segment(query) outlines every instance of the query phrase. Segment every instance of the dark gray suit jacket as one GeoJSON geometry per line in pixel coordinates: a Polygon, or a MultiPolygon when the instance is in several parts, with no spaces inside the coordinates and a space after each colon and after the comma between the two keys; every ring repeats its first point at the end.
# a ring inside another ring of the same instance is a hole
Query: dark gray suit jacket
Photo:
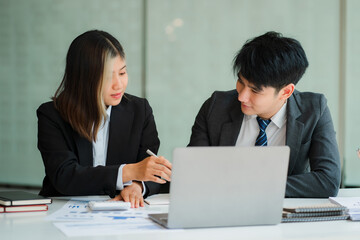
{"type": "MultiPolygon", "coordinates": [[[[291,148],[286,191],[286,197],[323,197],[336,196],[339,188],[341,176],[340,172],[340,160],[336,138],[331,116],[326,102],[326,98],[321,94],[295,91],[288,101],[287,107],[286,144],[291,148]]],[[[234,146],[236,142],[240,130],[244,115],[241,110],[241,104],[237,99],[238,93],[234,90],[224,92],[217,91],[204,103],[199,112],[192,128],[192,133],[189,146],[234,146]]]]}
{"type": "MultiPolygon", "coordinates": [[[[38,123],[38,148],[41,153],[45,168],[46,175],[39,195],[48,196],[75,195],[101,195],[105,194],[113,197],[118,193],[116,190],[116,184],[119,166],[126,163],[136,163],[149,156],[146,152],[148,148],[157,154],[160,143],[151,107],[146,99],[139,98],[128,94],[127,93],[118,106],[112,106],[109,129],[109,137],[107,153],[106,166],[101,166],[93,167],[93,158],[92,143],[78,134],[70,125],[69,123],[65,122],[56,109],[52,101],[43,104],[37,109],[38,123]]],[[[145,182],[146,189],[146,193],[144,197],[159,192],[160,184],[152,182],[145,182]]]]}

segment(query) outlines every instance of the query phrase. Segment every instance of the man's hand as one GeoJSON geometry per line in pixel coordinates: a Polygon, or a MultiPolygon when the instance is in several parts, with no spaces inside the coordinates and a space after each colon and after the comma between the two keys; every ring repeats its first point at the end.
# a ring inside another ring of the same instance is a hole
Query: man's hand
{"type": "Polygon", "coordinates": [[[121,191],[121,193],[111,200],[116,201],[121,201],[130,202],[131,204],[131,208],[145,207],[144,206],[144,200],[142,194],[142,183],[140,182],[133,182],[131,185],[127,186],[121,191]]]}
{"type": "Polygon", "coordinates": [[[139,162],[134,164],[128,164],[124,166],[123,171],[123,182],[127,182],[132,180],[143,181],[152,181],[158,183],[162,184],[167,182],[165,181],[171,181],[171,172],[172,164],[167,160],[163,157],[158,157],[150,156],[139,162]]]}

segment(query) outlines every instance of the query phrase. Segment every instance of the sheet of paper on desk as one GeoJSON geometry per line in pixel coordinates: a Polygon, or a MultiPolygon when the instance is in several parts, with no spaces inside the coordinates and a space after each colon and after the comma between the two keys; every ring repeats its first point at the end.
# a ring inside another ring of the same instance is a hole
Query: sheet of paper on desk
{"type": "Polygon", "coordinates": [[[74,201],[70,200],[60,209],[52,214],[46,217],[46,220],[55,221],[97,221],[112,220],[132,218],[146,218],[149,213],[159,213],[155,210],[149,210],[145,208],[132,209],[124,211],[91,211],[87,206],[88,201],[74,201]]]}
{"type": "Polygon", "coordinates": [[[89,236],[123,234],[144,231],[162,230],[163,228],[147,218],[149,213],[159,213],[159,211],[155,209],[150,210],[147,208],[130,209],[125,211],[91,211],[87,206],[88,201],[76,201],[70,200],[60,209],[47,217],[46,219],[54,222],[53,224],[64,233],[67,237],[80,236],[89,236]]]}
{"type": "Polygon", "coordinates": [[[126,218],[128,219],[109,221],[94,221],[72,222],[57,222],[53,224],[64,233],[68,237],[91,236],[117,235],[122,234],[136,233],[143,232],[161,230],[165,229],[146,218],[126,218]]]}
{"type": "Polygon", "coordinates": [[[340,205],[347,207],[349,210],[353,211],[360,212],[360,197],[329,197],[329,200],[334,203],[340,205]]]}
{"type": "Polygon", "coordinates": [[[329,200],[334,203],[340,205],[345,206],[349,215],[351,220],[356,221],[360,221],[360,197],[329,197],[329,200]]]}
{"type": "Polygon", "coordinates": [[[354,213],[349,213],[350,219],[353,221],[360,221],[360,212],[352,212],[354,213]]]}

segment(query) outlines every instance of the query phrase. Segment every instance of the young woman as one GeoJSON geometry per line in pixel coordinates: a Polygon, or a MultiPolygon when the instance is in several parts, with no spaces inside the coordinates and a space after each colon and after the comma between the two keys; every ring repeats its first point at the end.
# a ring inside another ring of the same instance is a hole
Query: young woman
{"type": "Polygon", "coordinates": [[[99,195],[106,194],[116,199],[131,202],[132,207],[144,206],[143,199],[147,196],[159,192],[160,184],[170,181],[171,171],[171,163],[162,157],[147,156],[147,148],[156,153],[160,144],[151,107],[146,99],[139,98],[125,93],[128,81],[124,51],[119,42],[108,33],[102,31],[94,30],[83,33],[71,43],[67,54],[65,71],[63,79],[51,101],[43,104],[37,109],[38,125],[38,148],[41,153],[46,173],[40,195],[49,196],[74,195],[99,195]]]}

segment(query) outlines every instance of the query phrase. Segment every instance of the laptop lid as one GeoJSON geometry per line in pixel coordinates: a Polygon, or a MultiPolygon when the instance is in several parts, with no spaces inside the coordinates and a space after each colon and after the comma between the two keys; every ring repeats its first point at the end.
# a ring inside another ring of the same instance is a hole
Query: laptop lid
{"type": "Polygon", "coordinates": [[[172,228],[224,227],[232,226],[280,224],[285,191],[290,149],[286,146],[269,147],[198,147],[176,148],[173,154],[173,165],[172,180],[170,188],[170,200],[167,227],[172,228]]]}

